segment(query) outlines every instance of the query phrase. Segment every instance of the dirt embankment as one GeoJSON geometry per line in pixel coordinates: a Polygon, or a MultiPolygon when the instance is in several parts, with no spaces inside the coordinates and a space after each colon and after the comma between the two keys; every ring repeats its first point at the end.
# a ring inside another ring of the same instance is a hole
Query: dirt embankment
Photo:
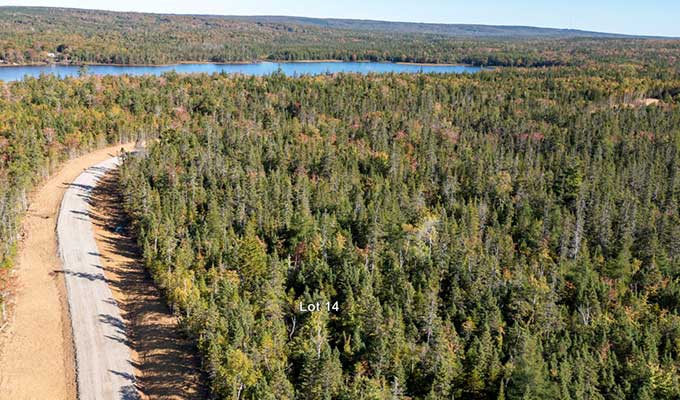
{"type": "Polygon", "coordinates": [[[172,314],[139,259],[139,250],[129,234],[128,222],[120,207],[121,200],[117,185],[117,170],[105,175],[91,193],[91,206],[90,215],[94,229],[95,238],[105,276],[120,310],[130,342],[135,373],[137,388],[143,399],[207,399],[207,390],[204,384],[205,378],[200,371],[200,363],[193,346],[181,333],[177,326],[177,319],[172,314]]]}
{"type": "Polygon", "coordinates": [[[0,336],[0,399],[76,399],[75,366],[73,347],[63,275],[56,272],[62,269],[57,255],[56,218],[65,189],[84,169],[115,155],[121,147],[132,150],[133,144],[118,145],[105,148],[67,162],[31,196],[31,202],[23,223],[24,238],[21,244],[14,271],[17,285],[9,324],[0,336]]]}

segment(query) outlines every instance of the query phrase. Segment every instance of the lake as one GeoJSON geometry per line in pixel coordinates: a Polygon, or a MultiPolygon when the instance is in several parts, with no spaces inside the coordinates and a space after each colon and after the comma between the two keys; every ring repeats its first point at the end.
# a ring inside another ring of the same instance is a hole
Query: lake
{"type": "MultiPolygon", "coordinates": [[[[154,66],[136,66],[96,65],[88,66],[88,74],[101,75],[158,75],[172,71],[180,73],[236,73],[259,76],[272,74],[280,69],[283,73],[290,76],[305,75],[313,75],[342,72],[350,72],[366,74],[371,73],[472,73],[479,72],[483,68],[470,66],[446,65],[430,65],[366,62],[261,62],[259,63],[227,64],[185,64],[154,66]]],[[[79,66],[53,65],[44,66],[0,66],[0,80],[7,81],[13,81],[20,80],[27,76],[37,77],[44,73],[62,77],[79,76],[79,66]]]]}

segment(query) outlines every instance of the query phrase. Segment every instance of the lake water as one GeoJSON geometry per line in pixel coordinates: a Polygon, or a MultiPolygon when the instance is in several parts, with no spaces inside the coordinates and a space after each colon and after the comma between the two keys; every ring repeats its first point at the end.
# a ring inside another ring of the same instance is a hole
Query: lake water
{"type": "MultiPolygon", "coordinates": [[[[144,75],[148,74],[157,75],[172,71],[180,73],[238,73],[248,75],[268,75],[280,70],[288,76],[309,75],[343,72],[368,73],[386,73],[390,72],[405,73],[473,73],[480,71],[481,67],[444,65],[428,65],[364,62],[292,62],[288,63],[262,62],[260,63],[228,64],[182,64],[162,66],[123,66],[97,65],[88,67],[88,74],[101,75],[144,75]]],[[[79,66],[50,65],[52,66],[6,66],[0,67],[0,80],[7,81],[14,81],[23,79],[27,76],[37,77],[44,73],[62,77],[79,76],[79,66]]]]}

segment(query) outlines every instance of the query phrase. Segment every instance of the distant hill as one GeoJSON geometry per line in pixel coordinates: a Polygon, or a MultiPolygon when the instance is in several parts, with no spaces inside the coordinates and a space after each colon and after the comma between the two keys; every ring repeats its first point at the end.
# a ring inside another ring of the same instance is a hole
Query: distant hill
{"type": "Polygon", "coordinates": [[[345,19],[329,18],[314,18],[294,16],[246,16],[224,15],[178,14],[165,14],[122,12],[95,10],[41,7],[24,7],[0,6],[0,11],[13,11],[31,14],[61,14],[66,13],[90,15],[116,15],[119,21],[126,16],[136,15],[141,16],[163,16],[173,18],[189,17],[209,20],[214,19],[265,24],[275,24],[305,26],[326,29],[338,29],[360,31],[371,31],[441,35],[464,38],[478,37],[503,38],[577,38],[581,37],[594,38],[643,38],[647,36],[641,36],[568,29],[521,26],[489,25],[477,24],[452,24],[430,23],[398,22],[375,20],[345,19]]]}
{"type": "Polygon", "coordinates": [[[232,16],[163,14],[38,7],[0,7],[0,64],[58,63],[69,64],[97,63],[106,64],[164,64],[182,62],[239,62],[259,60],[293,61],[300,60],[325,60],[437,63],[457,63],[488,66],[542,67],[564,65],[582,65],[593,61],[611,63],[677,63],[680,50],[680,41],[575,30],[514,26],[415,23],[341,19],[326,19],[279,16],[232,16]]]}
{"type": "Polygon", "coordinates": [[[597,38],[644,38],[640,36],[598,32],[570,29],[548,28],[525,26],[486,25],[476,24],[449,24],[427,23],[397,22],[374,20],[341,19],[327,18],[317,18],[282,16],[224,16],[216,18],[223,18],[241,21],[265,23],[292,24],[304,26],[312,26],[321,28],[354,30],[444,35],[463,38],[478,37],[501,38],[576,38],[580,37],[597,38]]]}

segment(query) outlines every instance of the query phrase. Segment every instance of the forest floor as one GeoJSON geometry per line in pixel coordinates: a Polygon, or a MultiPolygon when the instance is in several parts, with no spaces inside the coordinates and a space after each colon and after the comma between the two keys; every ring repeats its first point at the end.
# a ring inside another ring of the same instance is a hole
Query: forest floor
{"type": "Polygon", "coordinates": [[[117,170],[103,176],[92,192],[90,202],[90,216],[104,273],[123,318],[131,348],[137,388],[143,399],[207,399],[207,390],[204,384],[205,379],[200,369],[200,361],[191,342],[182,335],[177,320],[167,306],[139,258],[140,253],[133,238],[129,234],[128,222],[121,208],[122,199],[117,187],[117,170]]]}
{"type": "Polygon", "coordinates": [[[63,195],[68,185],[85,169],[116,154],[121,147],[131,149],[133,144],[111,146],[68,161],[39,188],[31,195],[29,208],[23,220],[22,233],[23,239],[17,256],[14,270],[16,285],[16,294],[12,301],[10,322],[0,336],[0,399],[76,399],[75,363],[72,336],[63,274],[58,273],[61,267],[57,253],[56,218],[63,195]]]}

